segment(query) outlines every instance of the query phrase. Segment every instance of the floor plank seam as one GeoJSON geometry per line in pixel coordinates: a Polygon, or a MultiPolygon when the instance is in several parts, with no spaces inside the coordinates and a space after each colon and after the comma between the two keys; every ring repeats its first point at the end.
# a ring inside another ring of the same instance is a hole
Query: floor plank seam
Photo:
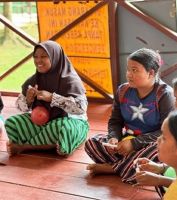
{"type": "Polygon", "coordinates": [[[46,189],[42,188],[28,185],[15,183],[10,182],[6,181],[2,181],[0,180],[1,183],[6,183],[14,185],[23,186],[25,187],[37,189],[45,191],[58,193],[61,194],[66,194],[71,196],[80,197],[81,197],[93,200],[101,200],[103,199],[94,198],[81,195],[71,194],[71,193],[56,191],[58,190],[46,189]]]}
{"type": "MultiPolygon", "coordinates": [[[[73,161],[71,160],[67,160],[67,158],[59,158],[49,157],[43,156],[39,155],[41,156],[28,154],[22,153],[19,155],[25,156],[37,158],[39,158],[51,160],[59,160],[57,161],[63,160],[67,162],[73,163],[73,161]]],[[[83,164],[88,164],[88,162],[86,162],[74,161],[74,163],[83,164]]],[[[7,151],[3,151],[1,152],[5,152],[7,151]]]]}

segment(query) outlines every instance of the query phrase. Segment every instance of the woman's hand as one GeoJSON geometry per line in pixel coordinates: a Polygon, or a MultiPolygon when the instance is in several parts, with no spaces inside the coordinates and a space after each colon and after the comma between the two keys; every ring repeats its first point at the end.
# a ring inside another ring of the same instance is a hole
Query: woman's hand
{"type": "Polygon", "coordinates": [[[159,174],[164,172],[164,164],[160,163],[156,163],[146,158],[138,158],[138,159],[134,161],[134,163],[138,168],[141,171],[148,171],[154,173],[159,174]]]}
{"type": "Polygon", "coordinates": [[[37,92],[37,98],[38,100],[42,100],[47,102],[51,102],[52,100],[52,93],[49,92],[44,90],[41,90],[37,92]]]}
{"type": "Polygon", "coordinates": [[[111,140],[110,138],[107,145],[105,145],[108,152],[112,154],[119,153],[121,155],[126,156],[133,151],[133,147],[131,141],[129,140],[124,140],[120,142],[117,142],[119,141],[115,138],[111,138],[111,140]],[[110,147],[109,145],[110,143],[110,147]]]}
{"type": "Polygon", "coordinates": [[[134,185],[137,186],[135,185],[140,186],[138,185],[146,186],[156,186],[161,185],[161,183],[163,180],[163,176],[155,174],[155,173],[144,171],[138,171],[140,172],[136,172],[136,176],[135,177],[137,181],[137,184],[134,185]]]}
{"type": "Polygon", "coordinates": [[[38,100],[42,100],[47,102],[51,102],[52,100],[52,93],[49,92],[44,90],[38,90],[38,85],[33,86],[35,87],[29,86],[26,96],[27,104],[30,105],[34,102],[35,97],[37,97],[38,100]]]}
{"type": "Polygon", "coordinates": [[[36,89],[38,89],[38,85],[36,85],[33,87],[29,85],[29,86],[26,93],[26,100],[28,105],[31,105],[34,101],[34,100],[37,95],[38,90],[36,89]]]}
{"type": "Polygon", "coordinates": [[[133,186],[162,186],[169,187],[176,179],[164,176],[150,172],[144,171],[137,171],[135,175],[135,176],[137,183],[133,186]]]}

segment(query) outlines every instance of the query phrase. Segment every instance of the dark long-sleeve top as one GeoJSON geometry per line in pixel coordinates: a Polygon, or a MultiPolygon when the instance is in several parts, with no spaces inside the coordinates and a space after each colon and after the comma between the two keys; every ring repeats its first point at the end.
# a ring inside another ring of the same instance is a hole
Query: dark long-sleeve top
{"type": "Polygon", "coordinates": [[[155,83],[154,88],[147,96],[141,99],[137,96],[137,92],[135,88],[130,88],[128,83],[120,85],[118,88],[117,93],[114,100],[112,111],[108,124],[108,139],[113,137],[118,139],[119,141],[123,139],[126,135],[131,135],[135,137],[131,140],[134,150],[138,150],[146,146],[150,143],[156,141],[161,134],[161,126],[164,119],[168,116],[169,112],[175,108],[174,104],[175,100],[173,94],[173,89],[162,81],[161,80],[155,83]]]}

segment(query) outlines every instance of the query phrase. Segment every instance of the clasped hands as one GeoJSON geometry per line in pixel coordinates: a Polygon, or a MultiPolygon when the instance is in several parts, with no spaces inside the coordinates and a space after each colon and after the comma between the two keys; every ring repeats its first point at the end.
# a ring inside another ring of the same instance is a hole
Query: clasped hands
{"type": "Polygon", "coordinates": [[[144,186],[142,185],[151,186],[156,186],[160,185],[161,175],[158,175],[163,172],[164,168],[163,164],[159,163],[156,163],[146,158],[139,158],[134,161],[134,165],[136,169],[136,176],[137,184],[136,182],[135,187],[136,185],[140,186],[138,185],[144,186]]]}
{"type": "Polygon", "coordinates": [[[121,155],[126,156],[130,153],[134,151],[131,141],[132,140],[123,140],[119,142],[116,138],[111,138],[110,140],[109,138],[107,145],[105,145],[105,147],[109,153],[113,154],[118,153],[121,155]],[[113,145],[115,146],[112,146],[113,145]]]}
{"type": "Polygon", "coordinates": [[[49,92],[44,90],[38,90],[38,85],[36,85],[33,87],[29,85],[28,89],[27,90],[26,96],[27,104],[29,105],[33,103],[35,98],[35,96],[38,100],[42,100],[47,102],[51,102],[52,98],[52,93],[49,92]]]}

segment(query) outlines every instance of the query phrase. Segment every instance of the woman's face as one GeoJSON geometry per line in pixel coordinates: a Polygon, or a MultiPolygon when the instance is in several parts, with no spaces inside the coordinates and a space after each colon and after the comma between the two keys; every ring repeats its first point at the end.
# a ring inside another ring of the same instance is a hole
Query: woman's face
{"type": "Polygon", "coordinates": [[[126,76],[128,83],[129,81],[130,87],[137,88],[145,87],[152,83],[152,77],[154,80],[154,71],[152,70],[149,72],[147,72],[143,65],[138,62],[132,60],[128,60],[127,65],[127,69],[126,76]]]}
{"type": "Polygon", "coordinates": [[[37,48],[35,52],[33,57],[34,59],[34,63],[36,67],[38,72],[43,73],[44,73],[48,72],[51,68],[51,63],[48,55],[46,51],[42,48],[37,48]]]}
{"type": "Polygon", "coordinates": [[[175,168],[177,167],[177,142],[171,133],[169,129],[168,122],[168,118],[166,118],[163,123],[161,128],[162,132],[162,135],[159,137],[158,142],[158,154],[159,160],[175,168]]]}

